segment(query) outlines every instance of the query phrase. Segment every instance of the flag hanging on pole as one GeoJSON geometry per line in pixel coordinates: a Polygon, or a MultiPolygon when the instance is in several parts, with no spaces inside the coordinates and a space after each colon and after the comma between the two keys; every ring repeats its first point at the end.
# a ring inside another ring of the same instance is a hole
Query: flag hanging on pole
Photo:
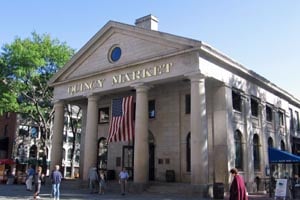
{"type": "Polygon", "coordinates": [[[131,96],[127,96],[129,97],[125,97],[112,100],[112,116],[110,124],[109,131],[108,142],[128,141],[133,140],[134,136],[134,132],[133,111],[133,97],[131,96]]]}

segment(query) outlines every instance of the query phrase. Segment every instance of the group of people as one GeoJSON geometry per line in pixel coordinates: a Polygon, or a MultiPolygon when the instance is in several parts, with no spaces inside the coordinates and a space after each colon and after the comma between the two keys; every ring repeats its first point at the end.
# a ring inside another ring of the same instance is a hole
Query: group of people
{"type": "Polygon", "coordinates": [[[89,182],[89,186],[91,193],[95,193],[104,194],[105,186],[106,188],[105,181],[105,176],[103,171],[102,171],[98,174],[97,168],[95,167],[91,167],[89,170],[88,176],[89,182]],[[97,188],[99,188],[98,192],[97,189],[97,188]]]}
{"type": "MultiPolygon", "coordinates": [[[[106,180],[105,175],[103,171],[98,172],[96,167],[90,167],[88,175],[90,192],[93,193],[97,193],[97,188],[99,188],[98,193],[103,195],[106,187],[106,180]]],[[[124,168],[122,168],[122,170],[119,174],[119,183],[121,187],[121,195],[125,195],[126,191],[127,180],[129,179],[129,175],[126,169],[124,168]]]]}
{"type": "MultiPolygon", "coordinates": [[[[35,171],[35,166],[33,165],[27,170],[26,185],[26,190],[30,191],[34,191],[34,192],[33,197],[34,199],[38,199],[41,197],[39,196],[42,183],[45,181],[45,176],[42,172],[42,167],[40,166],[37,167],[35,171]],[[33,189],[33,180],[34,182],[34,190],[33,189]]],[[[54,199],[55,200],[59,200],[60,194],[60,184],[62,179],[62,175],[60,171],[58,170],[60,169],[59,165],[56,165],[54,170],[51,172],[50,176],[52,184],[52,191],[51,193],[54,199]]]]}

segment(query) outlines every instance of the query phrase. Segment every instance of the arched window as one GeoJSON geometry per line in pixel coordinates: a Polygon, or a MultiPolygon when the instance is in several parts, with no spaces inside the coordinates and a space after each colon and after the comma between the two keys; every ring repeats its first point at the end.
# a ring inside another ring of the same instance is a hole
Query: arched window
{"type": "Polygon", "coordinates": [[[189,173],[191,170],[191,135],[192,134],[188,133],[186,141],[186,169],[189,173]]]}
{"type": "Polygon", "coordinates": [[[98,143],[98,168],[102,170],[106,170],[107,168],[107,152],[108,148],[107,146],[107,142],[106,138],[100,138],[99,142],[98,143]]]}
{"type": "Polygon", "coordinates": [[[268,147],[273,148],[273,140],[270,136],[268,139],[268,147]]]}
{"type": "Polygon", "coordinates": [[[284,151],[285,151],[285,144],[283,140],[281,140],[281,150],[284,151]]]}
{"type": "Polygon", "coordinates": [[[259,136],[256,134],[254,134],[253,139],[253,152],[254,166],[254,170],[260,170],[260,158],[259,143],[259,136]]]}
{"type": "Polygon", "coordinates": [[[235,145],[235,167],[238,169],[243,169],[243,154],[242,139],[242,135],[240,131],[238,130],[236,130],[234,135],[235,145]]]}

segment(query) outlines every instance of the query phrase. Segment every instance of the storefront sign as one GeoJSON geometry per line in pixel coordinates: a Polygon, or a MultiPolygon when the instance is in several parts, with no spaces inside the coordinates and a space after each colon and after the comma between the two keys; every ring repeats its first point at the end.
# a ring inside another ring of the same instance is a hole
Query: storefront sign
{"type": "MultiPolygon", "coordinates": [[[[112,76],[112,80],[111,85],[116,85],[125,83],[133,81],[140,80],[147,78],[161,75],[170,72],[173,65],[172,61],[171,63],[167,63],[159,65],[141,69],[125,73],[122,73],[112,76]]],[[[68,94],[70,95],[74,95],[81,92],[87,91],[91,91],[99,88],[103,88],[106,80],[103,78],[98,78],[100,79],[91,80],[84,82],[80,82],[69,86],[68,89],[68,94]]]]}

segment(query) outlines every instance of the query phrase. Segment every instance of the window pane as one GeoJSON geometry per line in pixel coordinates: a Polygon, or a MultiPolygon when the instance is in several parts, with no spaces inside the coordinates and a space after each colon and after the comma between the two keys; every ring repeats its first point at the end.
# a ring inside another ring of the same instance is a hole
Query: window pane
{"type": "Polygon", "coordinates": [[[149,118],[155,118],[155,100],[150,100],[148,104],[149,108],[149,118]]]}
{"type": "Polygon", "coordinates": [[[252,98],[251,99],[251,112],[252,116],[258,117],[259,110],[259,106],[257,105],[259,105],[257,100],[252,98]]]}
{"type": "Polygon", "coordinates": [[[243,160],[242,143],[242,137],[240,131],[236,130],[238,131],[235,131],[234,140],[235,138],[235,151],[236,149],[235,156],[236,156],[235,159],[235,167],[239,169],[243,169],[243,165],[242,160],[243,160]]]}
{"type": "Polygon", "coordinates": [[[233,109],[241,112],[242,111],[241,106],[241,96],[238,92],[232,91],[232,97],[233,109]]]}
{"type": "Polygon", "coordinates": [[[185,112],[186,114],[190,114],[191,110],[191,98],[190,94],[186,95],[185,96],[185,112]]]}
{"type": "Polygon", "coordinates": [[[254,169],[256,170],[260,170],[260,161],[259,146],[259,140],[258,135],[254,135],[253,140],[253,151],[254,165],[254,169]]]}
{"type": "Polygon", "coordinates": [[[266,120],[270,122],[272,122],[273,118],[272,113],[272,108],[270,106],[266,106],[266,120]]]}

